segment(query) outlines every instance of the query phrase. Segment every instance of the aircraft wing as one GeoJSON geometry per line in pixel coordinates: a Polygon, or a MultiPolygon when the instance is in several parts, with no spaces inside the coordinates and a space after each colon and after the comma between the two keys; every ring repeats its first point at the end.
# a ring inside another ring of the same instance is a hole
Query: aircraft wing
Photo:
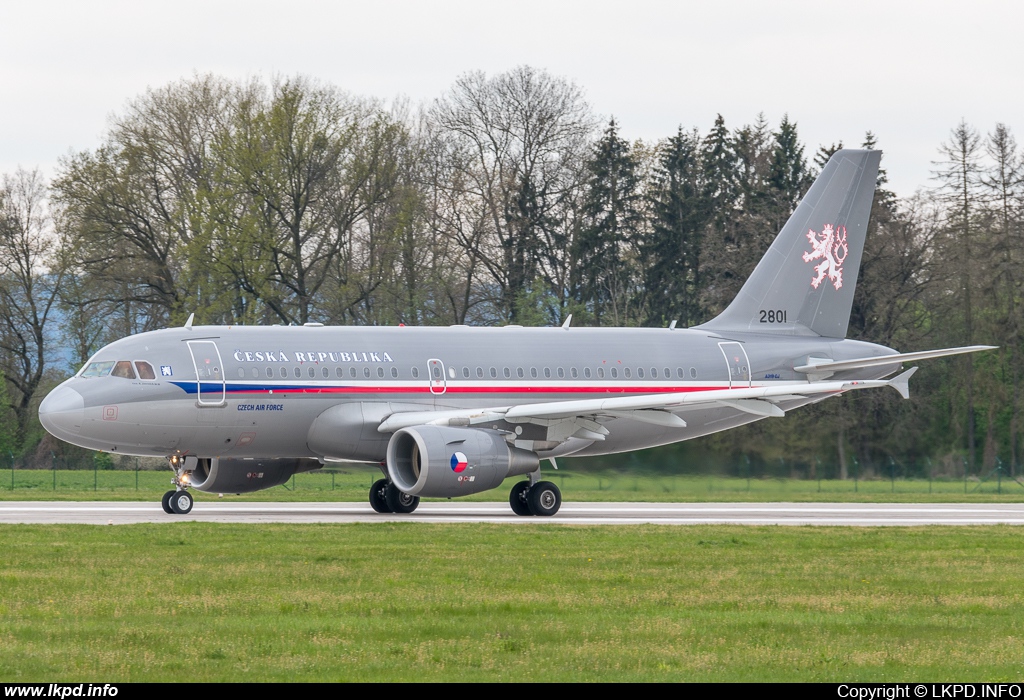
{"type": "MultiPolygon", "coordinates": [[[[704,405],[726,406],[757,415],[781,417],[784,413],[778,402],[862,389],[892,386],[905,398],[909,397],[909,378],[916,371],[915,367],[890,380],[825,381],[787,384],[777,386],[698,391],[554,402],[542,402],[510,406],[442,411],[420,411],[395,413],[383,420],[376,430],[382,433],[390,433],[405,428],[426,424],[456,426],[478,425],[501,420],[513,423],[534,423],[551,426],[554,422],[581,419],[589,423],[596,417],[604,415],[629,418],[668,427],[686,427],[686,422],[672,411],[704,405]]],[[[595,423],[587,429],[601,436],[593,439],[602,439],[607,430],[595,423]]]]}
{"type": "Polygon", "coordinates": [[[879,356],[834,362],[830,360],[810,358],[807,364],[795,367],[795,371],[824,378],[836,372],[854,369],[887,365],[955,355],[993,349],[998,346],[976,345],[970,346],[879,356]]]}

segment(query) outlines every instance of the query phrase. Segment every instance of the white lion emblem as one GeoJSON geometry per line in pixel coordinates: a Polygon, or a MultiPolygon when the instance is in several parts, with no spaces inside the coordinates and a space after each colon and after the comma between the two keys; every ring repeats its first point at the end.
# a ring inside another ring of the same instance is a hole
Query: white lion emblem
{"type": "Polygon", "coordinates": [[[812,287],[817,289],[827,275],[837,291],[842,287],[842,266],[849,252],[847,241],[847,233],[844,226],[839,226],[834,228],[832,224],[825,224],[821,233],[819,234],[810,229],[806,235],[812,247],[811,251],[803,253],[803,261],[808,262],[822,258],[822,263],[815,266],[817,276],[811,280],[812,287]]]}

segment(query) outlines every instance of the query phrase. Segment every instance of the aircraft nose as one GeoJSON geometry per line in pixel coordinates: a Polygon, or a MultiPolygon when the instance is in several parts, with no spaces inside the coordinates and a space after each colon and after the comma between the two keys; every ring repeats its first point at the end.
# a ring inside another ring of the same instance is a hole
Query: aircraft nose
{"type": "Polygon", "coordinates": [[[42,401],[38,410],[40,421],[45,429],[54,436],[59,438],[69,434],[78,434],[82,426],[84,414],[84,398],[79,392],[69,387],[61,385],[51,391],[42,401]]]}

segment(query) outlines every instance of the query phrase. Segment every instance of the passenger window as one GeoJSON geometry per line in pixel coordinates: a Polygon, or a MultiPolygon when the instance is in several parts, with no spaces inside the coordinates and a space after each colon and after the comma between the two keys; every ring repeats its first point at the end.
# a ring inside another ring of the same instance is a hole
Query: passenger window
{"type": "Polygon", "coordinates": [[[294,367],[293,370],[293,374],[295,378],[301,378],[301,369],[298,367],[294,367]]]}
{"type": "Polygon", "coordinates": [[[136,361],[136,366],[139,378],[145,380],[153,380],[156,378],[155,373],[152,367],[149,363],[141,361],[136,361]]]}
{"type": "Polygon", "coordinates": [[[492,367],[491,367],[489,371],[491,379],[496,378],[497,378],[497,373],[496,368],[492,367]]]}
{"type": "Polygon", "coordinates": [[[240,378],[244,378],[244,369],[240,367],[239,367],[237,371],[239,379],[240,378]]]}
{"type": "Polygon", "coordinates": [[[525,377],[524,371],[522,367],[518,367],[516,371],[517,373],[517,377],[521,379],[525,377]]]}
{"type": "MultiPolygon", "coordinates": [[[[350,378],[355,379],[357,376],[356,368],[354,367],[350,367],[349,374],[350,374],[350,378]]],[[[415,372],[414,375],[415,377],[415,372]]]]}
{"type": "Polygon", "coordinates": [[[531,376],[532,378],[536,378],[538,377],[538,373],[537,368],[533,367],[531,367],[531,376]]]}
{"type": "Polygon", "coordinates": [[[266,369],[266,374],[267,378],[273,378],[274,373],[272,368],[268,367],[266,369]]]}
{"type": "Polygon", "coordinates": [[[658,372],[657,368],[653,367],[650,369],[652,378],[657,379],[658,377],[658,372]]]}
{"type": "Polygon", "coordinates": [[[503,370],[504,377],[507,379],[511,378],[511,372],[509,368],[505,367],[503,370]]]}
{"type": "Polygon", "coordinates": [[[282,379],[286,379],[288,375],[288,372],[286,367],[281,367],[280,370],[280,375],[279,375],[282,379]]]}
{"type": "Polygon", "coordinates": [[[570,369],[571,377],[574,379],[578,378],[578,372],[577,368],[574,367],[570,369]]]}
{"type": "Polygon", "coordinates": [[[466,380],[470,378],[470,368],[468,367],[463,367],[463,376],[466,380]]]}
{"type": "Polygon", "coordinates": [[[327,367],[323,367],[321,371],[323,379],[328,379],[329,377],[329,370],[327,367]]]}
{"type": "Polygon", "coordinates": [[[604,369],[602,368],[598,368],[597,370],[597,374],[598,378],[602,378],[603,379],[605,375],[604,369]]]}
{"type": "Polygon", "coordinates": [[[335,372],[336,376],[336,378],[341,379],[343,378],[343,370],[341,367],[337,367],[335,372]]]}
{"type": "Polygon", "coordinates": [[[612,378],[617,378],[618,375],[617,368],[613,367],[611,368],[610,369],[610,373],[612,378]]]}
{"type": "Polygon", "coordinates": [[[390,371],[392,378],[398,378],[398,371],[396,367],[392,367],[390,371]]]}
{"type": "Polygon", "coordinates": [[[481,380],[484,376],[483,368],[481,367],[477,367],[476,370],[476,374],[477,378],[481,378],[481,380]]]}
{"type": "Polygon", "coordinates": [[[551,371],[549,367],[545,367],[544,370],[544,374],[545,378],[551,378],[551,371]]]}
{"type": "Polygon", "coordinates": [[[591,379],[591,371],[589,367],[588,368],[584,368],[584,377],[589,379],[590,377],[591,379]]]}
{"type": "Polygon", "coordinates": [[[697,372],[696,368],[692,367],[691,367],[689,371],[691,379],[696,379],[697,377],[697,372]]]}
{"type": "Polygon", "coordinates": [[[631,369],[627,367],[625,368],[624,369],[624,375],[626,379],[631,378],[631,369]]]}
{"type": "Polygon", "coordinates": [[[307,371],[308,377],[310,378],[314,378],[315,376],[315,368],[311,366],[310,366],[307,371]]]}
{"type": "Polygon", "coordinates": [[[670,379],[671,377],[671,372],[670,368],[666,367],[665,369],[664,367],[664,375],[665,379],[670,379]]]}
{"type": "Polygon", "coordinates": [[[251,374],[254,379],[258,379],[259,377],[259,372],[258,368],[253,367],[251,371],[251,374]]]}
{"type": "Polygon", "coordinates": [[[136,378],[135,373],[130,362],[128,361],[119,361],[115,364],[111,375],[118,377],[132,379],[136,378]]]}
{"type": "Polygon", "coordinates": [[[677,368],[677,377],[680,379],[684,378],[684,372],[682,368],[677,368]]]}
{"type": "Polygon", "coordinates": [[[369,367],[364,367],[363,373],[365,378],[370,378],[371,375],[369,367]]]}
{"type": "Polygon", "coordinates": [[[641,367],[637,369],[638,377],[642,379],[643,379],[645,375],[644,369],[641,367]]]}
{"type": "Polygon", "coordinates": [[[562,367],[558,367],[557,370],[557,375],[559,379],[564,378],[564,370],[562,367]]]}
{"type": "Polygon", "coordinates": [[[384,378],[385,374],[384,369],[383,367],[378,367],[377,370],[377,374],[378,378],[384,378]]]}
{"type": "Polygon", "coordinates": [[[418,378],[419,376],[419,372],[418,368],[414,366],[414,367],[411,368],[411,373],[413,378],[418,378]]]}

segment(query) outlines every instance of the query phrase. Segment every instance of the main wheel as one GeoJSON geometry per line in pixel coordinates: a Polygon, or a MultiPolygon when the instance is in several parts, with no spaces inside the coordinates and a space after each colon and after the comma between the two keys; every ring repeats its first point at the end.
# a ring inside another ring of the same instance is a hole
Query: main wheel
{"type": "Polygon", "coordinates": [[[164,512],[169,514],[173,514],[174,512],[171,507],[170,503],[170,499],[175,495],[175,491],[172,490],[165,493],[162,497],[161,503],[163,508],[164,512]]]}
{"type": "Polygon", "coordinates": [[[380,479],[372,484],[369,494],[369,502],[374,511],[381,513],[390,513],[392,511],[388,505],[386,495],[388,484],[387,479],[380,479]]]}
{"type": "Polygon", "coordinates": [[[189,513],[193,506],[194,501],[191,495],[186,491],[181,490],[174,493],[170,500],[170,505],[174,513],[183,515],[189,513]]]}
{"type": "Polygon", "coordinates": [[[552,482],[540,481],[533,485],[529,490],[527,499],[531,513],[536,516],[551,516],[558,512],[561,502],[561,496],[560,491],[556,485],[552,482]]]}
{"type": "Polygon", "coordinates": [[[522,481],[516,483],[511,490],[509,498],[509,502],[512,509],[515,514],[521,516],[528,516],[532,515],[527,498],[530,487],[529,481],[522,481]]]}
{"type": "Polygon", "coordinates": [[[386,503],[391,512],[398,513],[412,513],[417,507],[420,501],[419,497],[410,495],[399,490],[394,483],[388,483],[386,490],[386,503]]]}

